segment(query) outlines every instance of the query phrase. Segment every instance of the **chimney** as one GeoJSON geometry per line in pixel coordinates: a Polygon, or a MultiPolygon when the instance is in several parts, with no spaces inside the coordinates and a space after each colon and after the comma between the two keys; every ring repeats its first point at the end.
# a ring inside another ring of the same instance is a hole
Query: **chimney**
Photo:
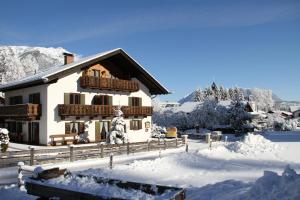
{"type": "Polygon", "coordinates": [[[64,65],[66,65],[72,63],[74,60],[74,55],[70,53],[63,53],[64,57],[64,65]]]}

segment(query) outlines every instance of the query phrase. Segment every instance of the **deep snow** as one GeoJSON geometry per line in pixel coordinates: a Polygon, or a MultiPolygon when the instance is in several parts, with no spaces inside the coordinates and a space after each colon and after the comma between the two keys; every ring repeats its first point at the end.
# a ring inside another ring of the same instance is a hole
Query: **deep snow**
{"type": "MultiPolygon", "coordinates": [[[[228,142],[214,142],[210,151],[208,144],[200,142],[196,140],[190,140],[189,145],[189,153],[185,153],[183,148],[174,151],[178,153],[169,154],[162,152],[163,157],[153,156],[147,160],[140,159],[135,161],[139,155],[131,155],[131,159],[121,163],[115,164],[112,170],[108,169],[107,163],[96,166],[92,169],[85,170],[79,173],[90,174],[103,177],[109,177],[131,181],[136,181],[153,184],[167,185],[187,188],[187,195],[188,199],[196,199],[200,196],[204,199],[218,199],[228,197],[227,199],[232,199],[233,195],[238,199],[251,199],[256,193],[252,191],[260,191],[259,195],[264,195],[265,190],[269,190],[273,188],[283,190],[283,183],[291,187],[297,183],[300,189],[299,179],[299,175],[293,176],[293,180],[286,180],[286,176],[279,176],[274,173],[281,174],[288,163],[296,171],[300,172],[300,161],[299,156],[294,152],[298,152],[300,148],[300,132],[285,132],[281,133],[263,133],[263,137],[259,135],[251,135],[246,137],[244,141],[228,142]],[[264,175],[264,171],[272,171],[275,173],[267,172],[264,175]],[[267,183],[264,189],[262,186],[267,183]]],[[[294,199],[300,198],[295,195],[299,192],[295,187],[292,192],[294,199]]],[[[64,166],[79,165],[75,162],[64,166]]],[[[283,195],[275,193],[270,192],[273,195],[283,195]]],[[[149,152],[154,155],[158,152],[149,152]]],[[[92,166],[86,165],[85,169],[92,166]]],[[[264,198],[266,199],[274,197],[274,196],[264,198]]]]}

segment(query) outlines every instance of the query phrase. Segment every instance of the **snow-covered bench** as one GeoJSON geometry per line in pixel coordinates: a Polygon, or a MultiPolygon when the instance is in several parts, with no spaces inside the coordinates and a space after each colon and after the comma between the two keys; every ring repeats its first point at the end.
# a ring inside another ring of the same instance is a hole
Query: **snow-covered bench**
{"type": "Polygon", "coordinates": [[[53,135],[49,136],[51,140],[51,145],[56,146],[58,142],[59,143],[62,145],[65,145],[69,143],[67,142],[70,142],[74,144],[77,143],[77,139],[75,138],[79,135],[76,133],[71,133],[69,134],[65,134],[53,135]]]}

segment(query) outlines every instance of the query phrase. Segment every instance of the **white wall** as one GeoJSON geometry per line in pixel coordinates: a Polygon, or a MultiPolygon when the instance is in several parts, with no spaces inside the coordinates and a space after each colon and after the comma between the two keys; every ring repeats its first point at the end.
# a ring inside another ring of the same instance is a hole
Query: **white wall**
{"type": "MultiPolygon", "coordinates": [[[[109,95],[113,96],[113,105],[128,105],[128,97],[142,97],[142,106],[151,106],[151,96],[147,87],[140,82],[136,79],[135,80],[139,82],[140,91],[130,93],[111,91],[104,91],[96,89],[84,89],[80,87],[79,79],[82,73],[78,72],[64,77],[60,79],[55,83],[49,85],[47,89],[48,98],[47,111],[47,122],[48,144],[50,141],[49,136],[57,134],[65,134],[65,123],[70,121],[85,122],[85,124],[89,133],[89,137],[90,141],[94,141],[95,137],[95,122],[103,119],[98,117],[91,120],[87,117],[81,118],[77,121],[75,117],[69,117],[62,121],[58,113],[57,106],[64,103],[64,93],[78,93],[85,94],[85,104],[90,105],[94,96],[97,95],[109,95]]],[[[127,132],[131,141],[139,141],[144,140],[144,136],[149,137],[150,135],[150,130],[145,134],[145,122],[152,122],[150,115],[146,118],[138,118],[143,120],[142,124],[143,130],[133,131],[129,130],[129,125],[131,118],[126,119],[127,132]]],[[[107,118],[104,120],[113,119],[111,118],[107,118]]]]}

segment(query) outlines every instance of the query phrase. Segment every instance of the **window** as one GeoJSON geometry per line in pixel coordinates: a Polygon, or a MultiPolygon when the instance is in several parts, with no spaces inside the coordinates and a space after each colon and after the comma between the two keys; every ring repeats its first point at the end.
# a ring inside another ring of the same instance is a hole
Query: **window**
{"type": "Polygon", "coordinates": [[[142,98],[136,97],[129,97],[129,106],[142,106],[142,98]]]}
{"type": "Polygon", "coordinates": [[[80,104],[84,105],[85,103],[85,96],[84,94],[76,93],[65,93],[64,96],[64,104],[80,104]]]}
{"type": "Polygon", "coordinates": [[[35,94],[30,94],[29,97],[29,103],[36,104],[40,104],[40,93],[33,93],[35,94]]]}
{"type": "Polygon", "coordinates": [[[92,71],[92,75],[95,77],[100,77],[100,70],[97,70],[93,69],[92,71]]]}
{"type": "Polygon", "coordinates": [[[65,123],[65,134],[75,133],[80,134],[84,133],[85,129],[85,125],[84,122],[71,122],[69,123],[65,123]]]}
{"type": "Polygon", "coordinates": [[[138,130],[142,129],[142,120],[131,120],[130,123],[130,130],[138,130]]]}
{"type": "Polygon", "coordinates": [[[93,99],[93,100],[92,104],[97,105],[112,105],[112,96],[104,95],[95,95],[93,99]]]}
{"type": "Polygon", "coordinates": [[[8,128],[9,132],[14,133],[22,133],[23,129],[22,131],[22,122],[17,122],[13,121],[15,122],[8,122],[8,128]]]}
{"type": "Polygon", "coordinates": [[[10,97],[9,100],[10,105],[22,104],[23,103],[23,99],[22,96],[12,96],[14,97],[10,97]]]}

